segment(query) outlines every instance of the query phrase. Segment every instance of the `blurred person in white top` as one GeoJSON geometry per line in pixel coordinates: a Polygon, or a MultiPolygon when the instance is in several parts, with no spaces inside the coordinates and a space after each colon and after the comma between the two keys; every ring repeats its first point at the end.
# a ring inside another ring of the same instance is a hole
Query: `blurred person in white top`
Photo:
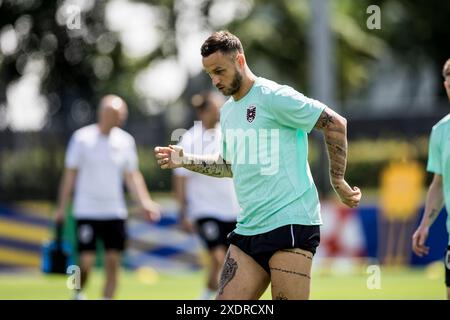
{"type": "Polygon", "coordinates": [[[102,240],[105,250],[105,262],[106,280],[103,292],[103,299],[113,299],[117,285],[122,253],[125,247],[126,236],[125,223],[128,215],[123,188],[124,181],[129,192],[150,221],[158,221],[160,217],[159,207],[151,198],[142,175],[139,169],[135,141],[131,135],[120,128],[124,123],[128,115],[127,106],[123,99],[115,95],[106,95],[100,102],[98,112],[98,122],[76,130],[70,140],[66,154],[64,172],[59,189],[59,194],[55,218],[57,223],[63,223],[67,207],[74,190],[73,213],[76,223],[76,231],[81,273],[80,289],[76,290],[75,299],[85,299],[82,291],[85,287],[90,272],[95,262],[96,256],[96,239],[102,240]]]}
{"type": "MultiPolygon", "coordinates": [[[[228,249],[227,236],[235,228],[237,215],[240,209],[235,193],[232,178],[217,178],[204,175],[181,168],[175,168],[174,173],[174,189],[179,206],[179,219],[182,229],[188,232],[196,232],[208,249],[209,263],[208,277],[206,287],[199,298],[204,300],[214,298],[218,287],[220,272],[228,249]]],[[[210,92],[203,92],[192,97],[191,104],[195,108],[197,117],[201,121],[195,121],[193,126],[182,136],[179,145],[187,152],[202,154],[219,153],[221,144],[221,132],[219,122],[220,108],[224,102],[223,98],[218,94],[210,92]]]]}

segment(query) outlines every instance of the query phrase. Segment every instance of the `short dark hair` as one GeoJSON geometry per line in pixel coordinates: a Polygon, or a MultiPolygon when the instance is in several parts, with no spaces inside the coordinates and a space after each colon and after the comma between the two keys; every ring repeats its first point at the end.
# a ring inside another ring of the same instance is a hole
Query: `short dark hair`
{"type": "Polygon", "coordinates": [[[444,78],[448,76],[450,76],[450,59],[448,59],[444,65],[442,73],[444,78]]]}
{"type": "Polygon", "coordinates": [[[216,51],[220,51],[223,53],[229,53],[234,51],[238,51],[239,53],[243,53],[243,47],[238,37],[227,31],[217,31],[212,34],[203,44],[201,47],[201,53],[202,57],[206,57],[216,52],[216,51]]]}

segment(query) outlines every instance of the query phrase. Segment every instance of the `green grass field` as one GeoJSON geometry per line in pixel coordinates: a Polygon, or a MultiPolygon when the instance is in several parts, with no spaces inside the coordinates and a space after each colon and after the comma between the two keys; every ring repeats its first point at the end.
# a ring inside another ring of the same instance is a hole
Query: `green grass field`
{"type": "MultiPolygon", "coordinates": [[[[323,269],[314,271],[312,282],[311,299],[340,299],[344,300],[351,299],[403,299],[446,299],[443,267],[442,263],[435,263],[426,268],[415,269],[399,268],[381,268],[381,288],[369,290],[367,286],[368,275],[363,267],[357,272],[334,274],[323,269]]],[[[205,274],[201,271],[172,274],[157,273],[151,269],[143,269],[139,272],[123,271],[120,277],[120,286],[118,292],[117,299],[128,299],[189,300],[196,299],[201,291],[205,274]]],[[[0,300],[11,299],[71,299],[71,293],[66,286],[67,277],[63,276],[45,275],[34,273],[6,274],[0,274],[0,300]]],[[[91,277],[86,293],[89,299],[97,299],[101,298],[102,278],[101,270],[96,270],[91,277]]],[[[270,299],[270,289],[261,298],[270,299]]]]}

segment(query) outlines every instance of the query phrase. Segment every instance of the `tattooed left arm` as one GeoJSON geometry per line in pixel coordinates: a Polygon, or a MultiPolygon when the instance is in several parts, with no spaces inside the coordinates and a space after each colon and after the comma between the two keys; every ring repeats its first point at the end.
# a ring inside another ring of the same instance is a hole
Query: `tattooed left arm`
{"type": "Polygon", "coordinates": [[[323,111],[318,120],[315,126],[316,129],[323,131],[327,148],[330,165],[330,176],[331,184],[343,203],[350,207],[354,207],[358,206],[361,196],[361,192],[358,187],[351,188],[345,180],[345,174],[347,162],[347,123],[346,119],[327,107],[323,111]]]}

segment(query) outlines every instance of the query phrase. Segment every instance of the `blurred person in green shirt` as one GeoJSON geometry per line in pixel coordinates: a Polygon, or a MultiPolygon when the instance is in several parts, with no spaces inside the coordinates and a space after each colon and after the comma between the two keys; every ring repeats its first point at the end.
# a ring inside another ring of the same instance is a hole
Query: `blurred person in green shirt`
{"type": "MultiPolygon", "coordinates": [[[[425,245],[429,232],[429,228],[434,222],[445,205],[448,213],[450,210],[450,113],[435,125],[432,129],[429,144],[429,151],[427,167],[428,172],[435,173],[428,190],[423,217],[419,226],[413,235],[412,240],[412,245],[414,253],[421,257],[429,253],[429,247],[425,245]]],[[[447,297],[450,301],[450,236],[448,240],[448,245],[445,257],[445,269],[446,271],[445,282],[447,289],[447,297]]],[[[444,86],[450,101],[450,59],[448,59],[443,68],[444,86]]],[[[450,214],[448,214],[446,224],[447,230],[450,234],[450,214]]]]}

